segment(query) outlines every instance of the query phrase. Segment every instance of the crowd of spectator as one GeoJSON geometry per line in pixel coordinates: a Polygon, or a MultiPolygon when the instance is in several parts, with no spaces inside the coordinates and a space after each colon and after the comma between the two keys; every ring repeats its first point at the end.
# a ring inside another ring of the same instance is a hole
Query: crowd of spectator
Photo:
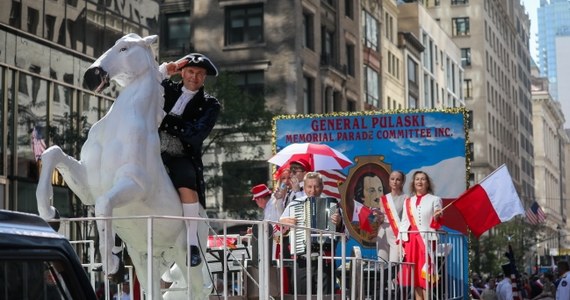
{"type": "Polygon", "coordinates": [[[566,282],[560,283],[565,280],[568,272],[568,262],[563,260],[558,262],[557,267],[551,271],[540,273],[530,274],[526,273],[516,274],[509,274],[509,272],[504,272],[494,276],[483,277],[476,273],[471,274],[470,292],[473,299],[494,300],[533,300],[542,299],[546,300],[563,299],[567,298],[556,297],[557,292],[566,294],[568,292],[561,289],[566,289],[566,282]],[[511,287],[508,291],[501,287],[506,285],[511,287]]]}

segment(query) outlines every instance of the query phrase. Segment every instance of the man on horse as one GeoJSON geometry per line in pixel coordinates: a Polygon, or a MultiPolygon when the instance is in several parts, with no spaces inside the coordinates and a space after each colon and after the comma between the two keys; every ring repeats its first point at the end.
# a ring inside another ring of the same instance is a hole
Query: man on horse
{"type": "MultiPolygon", "coordinates": [[[[162,121],[159,130],[162,160],[175,187],[178,192],[183,208],[183,216],[188,217],[199,217],[199,205],[205,206],[205,186],[203,173],[202,150],[203,141],[208,137],[216,122],[221,106],[217,99],[204,91],[204,83],[207,75],[218,76],[218,71],[209,58],[199,53],[192,53],[175,62],[164,63],[158,68],[165,79],[161,82],[164,89],[164,110],[167,114],[162,121]],[[180,74],[183,79],[179,82],[173,82],[169,77],[175,74],[180,74]]],[[[201,261],[198,244],[196,220],[186,222],[189,247],[191,249],[189,266],[198,266],[201,261]]]]}

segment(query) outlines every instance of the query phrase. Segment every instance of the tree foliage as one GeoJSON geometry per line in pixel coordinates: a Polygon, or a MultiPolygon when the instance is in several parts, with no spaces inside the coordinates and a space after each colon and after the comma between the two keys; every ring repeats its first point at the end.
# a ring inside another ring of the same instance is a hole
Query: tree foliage
{"type": "Polygon", "coordinates": [[[269,142],[271,129],[272,119],[277,112],[273,112],[266,109],[264,96],[270,94],[271,90],[266,87],[263,95],[253,95],[243,91],[240,87],[236,85],[234,76],[230,73],[222,72],[217,78],[214,84],[206,87],[206,90],[215,95],[222,105],[222,110],[218,119],[216,127],[210,135],[207,144],[205,144],[203,150],[205,154],[212,146],[223,148],[227,154],[238,153],[241,147],[245,145],[255,149],[252,159],[257,159],[264,156],[260,145],[269,142]]]}
{"type": "Polygon", "coordinates": [[[524,272],[535,265],[529,265],[536,253],[534,248],[537,238],[544,234],[545,227],[540,225],[532,225],[527,223],[525,219],[520,217],[496,226],[493,230],[477,239],[472,236],[470,246],[470,270],[480,274],[495,275],[502,272],[501,265],[508,263],[508,259],[504,256],[508,249],[510,244],[514,253],[516,266],[519,272],[524,272]]]}
{"type": "Polygon", "coordinates": [[[207,189],[214,190],[224,187],[224,210],[228,216],[244,219],[258,219],[259,210],[251,200],[249,190],[252,184],[267,181],[267,171],[259,171],[260,162],[265,162],[269,153],[264,153],[263,148],[271,142],[271,131],[273,117],[280,112],[267,110],[265,97],[272,93],[271,88],[265,86],[263,91],[256,93],[249,93],[237,85],[235,77],[230,73],[222,72],[211,85],[206,86],[206,91],[215,96],[222,104],[222,110],[215,127],[204,145],[203,153],[210,151],[215,147],[216,151],[224,151],[226,162],[223,167],[216,163],[208,162],[207,168],[215,168],[222,171],[223,177],[219,175],[208,176],[206,181],[207,189]]]}

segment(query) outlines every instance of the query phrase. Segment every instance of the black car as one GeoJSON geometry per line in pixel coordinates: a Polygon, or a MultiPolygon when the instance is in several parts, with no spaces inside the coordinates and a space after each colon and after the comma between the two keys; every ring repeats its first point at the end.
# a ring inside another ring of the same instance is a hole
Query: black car
{"type": "Polygon", "coordinates": [[[42,219],[36,215],[4,210],[0,210],[0,299],[40,300],[45,299],[97,299],[86,272],[82,266],[76,253],[67,239],[56,232],[42,219]]]}

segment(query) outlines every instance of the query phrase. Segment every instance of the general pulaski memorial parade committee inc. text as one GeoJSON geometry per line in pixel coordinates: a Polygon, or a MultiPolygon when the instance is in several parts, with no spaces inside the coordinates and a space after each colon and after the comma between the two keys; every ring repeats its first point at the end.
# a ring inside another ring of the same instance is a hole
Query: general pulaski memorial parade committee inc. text
{"type": "Polygon", "coordinates": [[[287,143],[322,142],[335,141],[370,140],[379,139],[403,139],[418,138],[449,137],[453,134],[450,128],[440,127],[426,126],[425,116],[421,114],[415,115],[388,115],[348,117],[340,117],[325,119],[315,119],[311,121],[310,132],[287,134],[285,137],[287,143]]]}

